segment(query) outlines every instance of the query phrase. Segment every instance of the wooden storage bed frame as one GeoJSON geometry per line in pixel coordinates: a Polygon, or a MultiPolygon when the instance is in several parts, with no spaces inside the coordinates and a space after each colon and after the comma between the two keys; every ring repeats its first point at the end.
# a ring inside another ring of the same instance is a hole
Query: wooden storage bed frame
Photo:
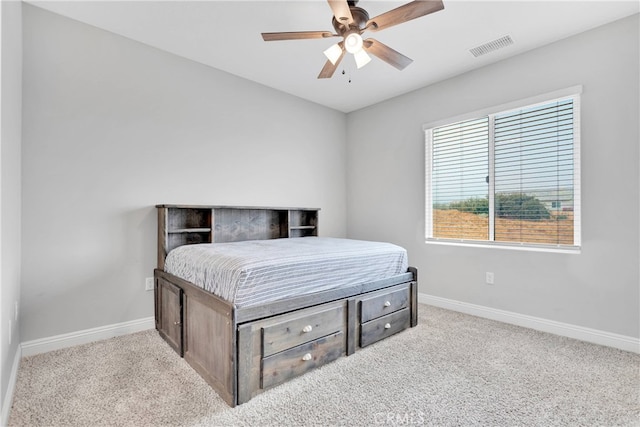
{"type": "Polygon", "coordinates": [[[318,209],[209,206],[158,205],[158,268],[154,270],[156,330],[218,393],[231,406],[243,403],[267,389],[294,377],[417,324],[417,269],[410,267],[407,272],[393,277],[348,287],[285,299],[261,305],[240,308],[189,282],[164,271],[164,263],[169,250],[185,244],[312,236],[317,236],[318,209]]]}

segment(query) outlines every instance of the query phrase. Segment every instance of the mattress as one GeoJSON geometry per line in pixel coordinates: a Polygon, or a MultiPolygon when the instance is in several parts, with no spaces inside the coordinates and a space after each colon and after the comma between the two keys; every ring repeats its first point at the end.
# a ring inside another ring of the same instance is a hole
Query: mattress
{"type": "Polygon", "coordinates": [[[406,249],[390,243],[323,237],[301,237],[224,243],[198,244],[181,246],[171,251],[166,258],[165,271],[188,281],[232,303],[237,307],[246,307],[302,295],[365,283],[405,273],[409,267],[406,249]]]}

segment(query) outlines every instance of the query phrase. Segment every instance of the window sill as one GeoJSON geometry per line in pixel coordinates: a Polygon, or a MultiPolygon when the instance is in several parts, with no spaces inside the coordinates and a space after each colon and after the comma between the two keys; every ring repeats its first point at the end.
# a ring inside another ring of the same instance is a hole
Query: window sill
{"type": "Polygon", "coordinates": [[[468,240],[442,239],[429,238],[425,240],[425,244],[432,245],[459,246],[466,247],[473,247],[489,249],[495,249],[512,250],[538,252],[573,254],[581,254],[581,246],[546,245],[538,245],[513,243],[513,244],[498,242],[476,241],[468,240]]]}

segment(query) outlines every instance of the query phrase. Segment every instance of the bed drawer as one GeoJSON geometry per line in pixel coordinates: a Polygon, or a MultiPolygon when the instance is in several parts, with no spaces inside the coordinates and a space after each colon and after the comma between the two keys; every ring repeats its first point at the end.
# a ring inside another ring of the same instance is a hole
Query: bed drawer
{"type": "Polygon", "coordinates": [[[360,322],[365,323],[371,320],[394,312],[407,307],[409,303],[409,286],[398,289],[376,294],[361,300],[361,315],[360,322]]]}
{"type": "Polygon", "coordinates": [[[288,315],[283,317],[282,321],[262,328],[262,353],[264,357],[274,354],[342,330],[344,329],[344,304],[340,303],[328,307],[325,306],[309,313],[288,315]]]}
{"type": "Polygon", "coordinates": [[[367,346],[387,337],[399,332],[409,327],[410,321],[410,310],[405,308],[390,314],[362,324],[360,330],[360,346],[363,347],[367,346]]]}
{"type": "Polygon", "coordinates": [[[313,369],[319,367],[336,359],[345,354],[345,341],[343,332],[338,332],[278,353],[262,359],[261,376],[261,388],[265,389],[279,384],[313,369]]]}

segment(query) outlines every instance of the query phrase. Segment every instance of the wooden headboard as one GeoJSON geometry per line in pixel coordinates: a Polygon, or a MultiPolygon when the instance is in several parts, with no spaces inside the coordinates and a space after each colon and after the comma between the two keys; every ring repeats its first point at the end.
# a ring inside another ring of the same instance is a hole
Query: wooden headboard
{"type": "Polygon", "coordinates": [[[258,207],[222,206],[174,205],[162,204],[156,206],[158,214],[158,249],[157,268],[163,270],[166,257],[171,250],[179,246],[190,244],[231,242],[249,240],[262,240],[280,238],[318,236],[318,216],[319,208],[280,208],[258,207]]]}

